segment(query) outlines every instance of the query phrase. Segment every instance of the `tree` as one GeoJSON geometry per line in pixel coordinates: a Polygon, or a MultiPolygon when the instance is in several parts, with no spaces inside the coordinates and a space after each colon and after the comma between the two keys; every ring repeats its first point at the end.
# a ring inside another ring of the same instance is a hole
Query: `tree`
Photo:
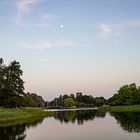
{"type": "Polygon", "coordinates": [[[75,100],[75,95],[74,94],[70,94],[70,97],[75,100]]]}
{"type": "Polygon", "coordinates": [[[66,107],[70,107],[75,106],[75,102],[74,99],[70,98],[66,98],[65,100],[64,98],[64,106],[66,107]]]}
{"type": "Polygon", "coordinates": [[[9,107],[15,107],[26,106],[37,107],[41,107],[45,105],[45,102],[42,97],[34,93],[30,94],[30,93],[25,94],[24,91],[24,82],[21,77],[22,77],[23,71],[22,72],[21,67],[18,61],[12,61],[8,66],[4,65],[4,62],[2,58],[0,58],[0,106],[9,107]]]}
{"type": "Polygon", "coordinates": [[[66,94],[63,95],[63,100],[67,98],[68,98],[70,97],[66,94]]]}
{"type": "Polygon", "coordinates": [[[78,102],[82,102],[82,96],[83,96],[81,92],[77,92],[76,95],[76,99],[78,102]]]}
{"type": "Polygon", "coordinates": [[[95,101],[96,106],[103,106],[106,102],[107,101],[103,98],[105,97],[97,97],[96,96],[95,101]]]}
{"type": "Polygon", "coordinates": [[[136,85],[134,82],[133,84],[127,85],[125,85],[121,87],[120,88],[117,93],[113,95],[114,96],[108,99],[108,104],[111,105],[115,105],[113,106],[118,105],[131,105],[140,104],[140,88],[136,86],[136,85]]]}
{"type": "Polygon", "coordinates": [[[21,78],[21,77],[23,73],[23,71],[21,70],[19,62],[14,61],[12,62],[11,62],[9,66],[5,68],[5,78],[4,82],[5,88],[10,90],[11,94],[19,95],[23,95],[24,93],[24,82],[21,78]]]}
{"type": "Polygon", "coordinates": [[[75,106],[80,107],[94,107],[95,105],[95,99],[90,95],[84,95],[80,92],[76,93],[76,98],[74,94],[69,94],[71,95],[64,94],[63,96],[61,95],[57,98],[56,98],[49,103],[49,107],[55,107],[53,108],[59,107],[57,108],[62,108],[67,106],[65,103],[65,99],[71,98],[75,102],[75,106]]]}
{"type": "Polygon", "coordinates": [[[44,107],[45,106],[45,102],[42,97],[37,95],[38,94],[33,93],[29,93],[28,91],[28,93],[24,95],[24,98],[25,106],[32,107],[44,107]]]}
{"type": "Polygon", "coordinates": [[[22,71],[20,68],[20,66],[19,62],[14,61],[10,63],[11,64],[7,66],[3,66],[2,63],[3,62],[1,58],[0,60],[0,64],[1,70],[2,72],[0,72],[1,73],[2,73],[1,75],[2,79],[1,77],[1,81],[2,85],[1,83],[0,100],[0,105],[2,105],[8,107],[18,107],[23,105],[24,86],[24,83],[22,79],[21,78],[23,72],[22,71]]]}

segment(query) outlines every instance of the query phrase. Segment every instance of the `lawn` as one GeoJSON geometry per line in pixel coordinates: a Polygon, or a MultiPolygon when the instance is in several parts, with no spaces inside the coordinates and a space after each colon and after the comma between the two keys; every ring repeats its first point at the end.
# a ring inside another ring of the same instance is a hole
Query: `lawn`
{"type": "Polygon", "coordinates": [[[5,121],[17,120],[21,120],[35,117],[44,117],[51,116],[52,112],[44,111],[43,109],[39,108],[19,108],[9,109],[0,107],[0,122],[5,121]]]}
{"type": "Polygon", "coordinates": [[[116,112],[140,112],[140,105],[134,105],[130,106],[104,106],[99,108],[99,110],[103,111],[116,112]]]}

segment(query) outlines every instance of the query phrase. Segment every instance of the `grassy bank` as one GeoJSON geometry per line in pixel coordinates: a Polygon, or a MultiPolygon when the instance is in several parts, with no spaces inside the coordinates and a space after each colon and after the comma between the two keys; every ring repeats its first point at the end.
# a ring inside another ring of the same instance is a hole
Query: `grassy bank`
{"type": "Polygon", "coordinates": [[[19,109],[21,108],[9,109],[0,107],[0,122],[8,121],[21,120],[32,118],[43,117],[51,116],[52,114],[52,112],[48,112],[43,110],[44,109],[36,108],[23,108],[19,109]]]}
{"type": "Polygon", "coordinates": [[[135,105],[131,106],[104,106],[99,108],[99,110],[103,111],[116,112],[140,112],[140,105],[135,105]]]}

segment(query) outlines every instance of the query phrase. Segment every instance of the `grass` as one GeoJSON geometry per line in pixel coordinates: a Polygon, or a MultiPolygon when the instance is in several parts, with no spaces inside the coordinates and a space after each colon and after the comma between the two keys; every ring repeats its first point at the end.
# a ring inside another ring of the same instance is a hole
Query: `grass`
{"type": "Polygon", "coordinates": [[[99,110],[103,111],[116,112],[140,112],[140,105],[134,105],[130,106],[104,106],[99,108],[99,110]]]}
{"type": "Polygon", "coordinates": [[[24,119],[26,118],[22,119],[10,120],[4,121],[0,121],[0,129],[2,127],[6,127],[18,125],[27,124],[34,124],[32,123],[37,122],[44,119],[44,117],[31,117],[33,118],[28,118],[24,119]]]}
{"type": "MultiPolygon", "coordinates": [[[[41,119],[41,118],[53,116],[53,112],[44,111],[44,109],[38,108],[19,108],[9,109],[1,107],[0,108],[0,126],[6,126],[16,124],[22,123],[29,122],[33,120],[41,119]]],[[[99,108],[99,111],[117,112],[140,112],[140,105],[134,105],[132,106],[104,106],[99,108]]]]}
{"type": "Polygon", "coordinates": [[[52,112],[44,111],[43,109],[39,108],[20,108],[22,109],[18,108],[10,109],[0,107],[0,123],[3,122],[13,121],[22,120],[33,118],[46,117],[51,116],[52,114],[52,112]]]}

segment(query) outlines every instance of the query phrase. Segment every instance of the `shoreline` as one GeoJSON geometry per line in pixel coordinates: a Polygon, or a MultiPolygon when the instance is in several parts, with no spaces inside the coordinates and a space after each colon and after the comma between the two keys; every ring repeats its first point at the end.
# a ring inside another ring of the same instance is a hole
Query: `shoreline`
{"type": "Polygon", "coordinates": [[[102,111],[115,112],[140,112],[140,105],[133,105],[129,106],[105,106],[99,107],[99,110],[102,111]]]}
{"type": "Polygon", "coordinates": [[[37,119],[42,118],[49,117],[53,116],[54,113],[52,112],[61,111],[67,111],[88,110],[97,110],[107,112],[140,112],[140,105],[134,105],[132,106],[104,106],[97,108],[83,108],[67,109],[47,109],[49,110],[42,108],[17,108],[11,109],[0,107],[0,126],[4,124],[12,124],[25,122],[33,119],[37,119]]]}
{"type": "Polygon", "coordinates": [[[12,109],[0,107],[0,122],[12,121],[23,120],[29,119],[31,118],[48,117],[52,115],[52,112],[45,112],[44,109],[40,108],[16,108],[12,109]]]}
{"type": "Polygon", "coordinates": [[[75,111],[82,110],[80,111],[85,110],[97,110],[99,108],[96,107],[92,108],[70,108],[56,109],[47,109],[43,111],[52,112],[56,112],[59,111],[57,112],[62,111],[75,111]]]}

